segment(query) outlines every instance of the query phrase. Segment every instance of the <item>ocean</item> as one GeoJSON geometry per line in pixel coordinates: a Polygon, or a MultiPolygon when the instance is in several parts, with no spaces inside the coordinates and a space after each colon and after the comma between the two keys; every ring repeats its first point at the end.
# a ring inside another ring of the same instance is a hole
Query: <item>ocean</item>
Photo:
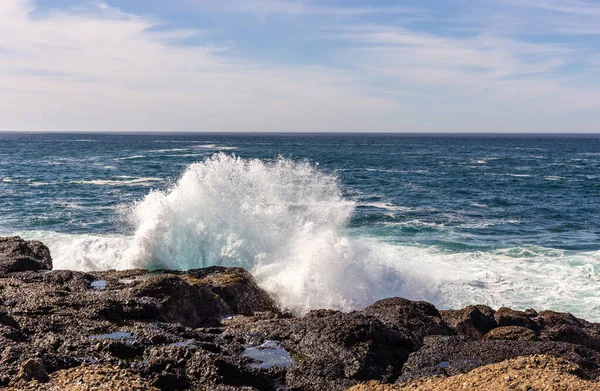
{"type": "Polygon", "coordinates": [[[0,133],[0,234],[41,240],[51,248],[55,269],[95,270],[136,268],[184,270],[212,265],[241,266],[251,271],[261,286],[275,295],[283,306],[300,313],[315,308],[358,309],[384,297],[396,296],[430,301],[441,309],[477,304],[567,311],[590,320],[600,320],[600,136],[520,135],[466,135],[168,134],[48,134],[0,133]]]}

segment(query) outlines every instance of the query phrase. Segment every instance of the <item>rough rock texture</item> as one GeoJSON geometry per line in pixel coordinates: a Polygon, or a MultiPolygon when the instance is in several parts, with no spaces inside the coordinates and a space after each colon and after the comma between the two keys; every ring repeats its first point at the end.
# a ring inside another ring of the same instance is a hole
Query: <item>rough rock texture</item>
{"type": "Polygon", "coordinates": [[[385,385],[375,382],[354,386],[349,391],[460,391],[466,390],[473,391],[543,391],[547,390],[576,391],[600,391],[600,383],[581,379],[577,375],[581,370],[577,365],[562,359],[549,356],[536,355],[528,357],[521,357],[499,363],[481,367],[466,374],[443,378],[438,377],[421,379],[398,385],[385,385]]]}
{"type": "Polygon", "coordinates": [[[453,329],[455,330],[458,335],[463,335],[468,336],[474,339],[479,339],[493,329],[498,326],[498,325],[494,317],[495,315],[495,311],[489,307],[481,305],[472,305],[460,310],[450,310],[440,311],[441,316],[445,323],[453,329]]]}
{"type": "Polygon", "coordinates": [[[496,311],[495,315],[495,319],[499,327],[500,326],[519,326],[527,328],[534,330],[538,330],[540,328],[539,324],[534,320],[537,314],[534,310],[526,311],[517,311],[506,307],[502,307],[496,311]]]}
{"type": "Polygon", "coordinates": [[[482,340],[513,340],[532,341],[537,340],[536,333],[532,330],[524,327],[518,326],[504,326],[493,329],[483,336],[482,340]]]}
{"type": "Polygon", "coordinates": [[[590,349],[577,345],[562,342],[546,341],[522,341],[502,340],[474,341],[462,336],[449,337],[435,336],[426,339],[425,346],[411,355],[403,368],[402,375],[398,382],[406,381],[424,377],[443,376],[452,376],[468,372],[480,366],[496,363],[522,356],[541,354],[556,357],[561,357],[579,365],[582,369],[581,376],[590,379],[597,379],[600,375],[600,354],[590,349]]]}
{"type": "Polygon", "coordinates": [[[222,298],[232,311],[231,314],[252,315],[258,311],[270,311],[274,312],[278,311],[276,303],[264,290],[260,289],[252,277],[245,269],[239,268],[227,268],[214,266],[209,268],[192,270],[187,272],[190,281],[208,288],[215,294],[222,298]]]}
{"type": "Polygon", "coordinates": [[[48,270],[52,269],[52,260],[49,249],[45,245],[38,241],[26,241],[18,237],[10,237],[0,238],[0,275],[5,275],[9,273],[32,270],[48,270]]]}
{"type": "Polygon", "coordinates": [[[600,352],[600,325],[576,318],[572,314],[549,311],[542,311],[536,319],[541,328],[540,333],[540,339],[546,340],[561,341],[568,342],[585,346],[600,352]]]}
{"type": "Polygon", "coordinates": [[[366,308],[363,313],[375,317],[384,323],[388,327],[392,329],[406,330],[409,334],[414,345],[413,350],[418,349],[422,344],[423,338],[429,335],[450,335],[455,333],[445,324],[439,312],[432,304],[425,302],[413,302],[399,297],[381,300],[366,308]]]}
{"type": "Polygon", "coordinates": [[[349,313],[329,310],[316,310],[299,317],[280,311],[272,298],[258,286],[251,275],[243,269],[215,267],[184,272],[135,270],[95,272],[53,271],[49,250],[42,243],[14,238],[0,239],[0,387],[31,390],[136,390],[287,391],[340,391],[371,380],[386,383],[417,381],[409,384],[438,384],[435,378],[464,374],[483,366],[521,357],[542,354],[551,361],[560,357],[578,366],[569,374],[591,381],[600,377],[600,325],[557,312],[515,311],[504,307],[496,311],[486,306],[471,306],[461,310],[439,312],[432,304],[396,298],[381,300],[362,310],[349,313]]]}
{"type": "Polygon", "coordinates": [[[400,375],[401,369],[409,354],[418,349],[422,344],[423,338],[429,335],[446,335],[454,332],[443,322],[437,309],[429,303],[394,298],[379,301],[363,310],[349,313],[327,310],[312,311],[302,318],[238,322],[231,325],[224,331],[225,335],[251,335],[260,341],[268,339],[277,340],[297,358],[298,364],[287,371],[286,384],[291,390],[342,390],[360,381],[375,379],[392,382],[400,375]]]}
{"type": "Polygon", "coordinates": [[[7,388],[8,391],[24,390],[68,391],[111,391],[120,390],[143,391],[158,391],[157,388],[147,385],[145,380],[129,371],[117,367],[89,365],[79,367],[55,372],[49,380],[45,383],[41,383],[37,381],[25,382],[17,382],[14,387],[7,388]]]}
{"type": "MultiPolygon", "coordinates": [[[[170,272],[148,272],[143,270],[113,271],[89,273],[66,271],[34,271],[12,272],[0,278],[0,387],[18,384],[40,383],[39,389],[48,389],[49,385],[44,383],[58,371],[87,366],[85,372],[96,378],[94,367],[117,367],[143,380],[145,389],[152,387],[168,390],[181,389],[243,389],[244,385],[263,390],[275,390],[275,380],[251,364],[251,359],[243,356],[244,342],[242,338],[223,337],[209,329],[197,328],[220,325],[221,319],[236,314],[236,309],[242,309],[247,314],[269,311],[275,318],[280,316],[275,304],[245,270],[216,268],[192,273],[170,272]]],[[[29,265],[29,259],[13,257],[14,251],[9,250],[16,270],[26,270],[19,262],[29,265]]],[[[10,240],[10,249],[19,248],[25,242],[10,240]]]]}

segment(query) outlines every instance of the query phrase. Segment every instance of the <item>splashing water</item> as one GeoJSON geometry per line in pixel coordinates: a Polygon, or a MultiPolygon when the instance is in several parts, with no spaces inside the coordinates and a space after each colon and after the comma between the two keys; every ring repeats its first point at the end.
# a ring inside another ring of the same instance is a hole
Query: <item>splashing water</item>
{"type": "Polygon", "coordinates": [[[364,307],[381,298],[395,296],[429,301],[441,308],[459,308],[476,302],[496,307],[507,305],[522,309],[530,307],[570,311],[590,319],[600,306],[600,274],[597,270],[600,259],[598,252],[568,252],[537,247],[451,253],[436,248],[384,243],[375,239],[349,234],[348,224],[356,205],[342,197],[338,178],[320,171],[309,163],[280,158],[269,162],[255,159],[247,160],[224,154],[216,154],[202,162],[189,165],[177,183],[168,190],[151,192],[143,199],[123,211],[133,228],[131,236],[78,235],[28,231],[26,237],[44,240],[51,249],[56,269],[95,270],[139,268],[184,270],[214,265],[245,267],[254,275],[261,286],[277,297],[282,306],[300,312],[316,308],[350,310],[364,307]]]}
{"type": "Polygon", "coordinates": [[[313,308],[335,308],[347,310],[365,306],[380,298],[396,295],[410,297],[433,296],[424,292],[425,285],[415,276],[407,277],[406,272],[394,267],[389,250],[380,243],[362,238],[347,236],[346,228],[354,210],[354,203],[343,199],[337,177],[317,171],[309,162],[297,162],[281,158],[268,163],[257,159],[247,160],[223,154],[217,154],[203,162],[190,165],[172,188],[165,191],[153,191],[127,211],[136,233],[131,237],[73,237],[71,241],[53,241],[56,267],[75,269],[140,268],[182,270],[217,265],[244,267],[252,272],[262,286],[276,296],[284,307],[302,311],[313,308]]]}

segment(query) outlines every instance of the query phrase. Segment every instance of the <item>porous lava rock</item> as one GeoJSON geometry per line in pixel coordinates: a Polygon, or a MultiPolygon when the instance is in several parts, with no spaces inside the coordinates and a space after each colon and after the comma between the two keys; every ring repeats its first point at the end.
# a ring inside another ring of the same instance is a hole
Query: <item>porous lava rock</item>
{"type": "Polygon", "coordinates": [[[465,374],[484,366],[538,354],[554,359],[561,358],[577,366],[571,373],[583,381],[595,381],[600,374],[600,326],[569,314],[546,311],[498,309],[477,305],[458,310],[438,311],[431,303],[395,298],[381,300],[363,309],[349,313],[325,309],[298,314],[280,311],[274,298],[261,288],[248,272],[239,268],[212,267],[184,272],[136,270],[90,272],[51,270],[52,262],[48,248],[39,242],[0,237],[0,388],[32,390],[132,390],[293,391],[341,391],[358,384],[434,384],[436,377],[446,378],[465,374]]]}
{"type": "Polygon", "coordinates": [[[0,237],[0,276],[15,272],[42,270],[52,270],[52,260],[49,249],[42,243],[38,241],[26,241],[16,235],[12,237],[0,237]]]}
{"type": "Polygon", "coordinates": [[[444,322],[459,335],[465,335],[477,340],[482,338],[486,334],[498,326],[495,317],[495,312],[491,307],[480,305],[472,305],[460,310],[447,310],[439,311],[444,322]]]}

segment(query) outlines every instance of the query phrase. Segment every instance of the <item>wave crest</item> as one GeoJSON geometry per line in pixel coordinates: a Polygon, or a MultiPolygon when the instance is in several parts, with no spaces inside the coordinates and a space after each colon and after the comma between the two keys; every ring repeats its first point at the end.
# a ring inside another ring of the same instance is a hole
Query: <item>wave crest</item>
{"type": "Polygon", "coordinates": [[[279,158],[272,161],[245,159],[221,153],[188,167],[173,187],[162,191],[153,191],[125,212],[135,231],[130,238],[89,238],[73,242],[61,250],[75,256],[66,267],[81,269],[114,268],[135,268],[184,270],[215,265],[244,267],[252,272],[263,287],[278,297],[283,306],[300,311],[316,308],[333,308],[347,310],[363,307],[378,299],[394,295],[422,297],[423,286],[415,276],[409,278],[395,264],[393,252],[381,243],[347,235],[347,227],[356,205],[343,198],[338,178],[320,171],[308,162],[279,158]]]}

